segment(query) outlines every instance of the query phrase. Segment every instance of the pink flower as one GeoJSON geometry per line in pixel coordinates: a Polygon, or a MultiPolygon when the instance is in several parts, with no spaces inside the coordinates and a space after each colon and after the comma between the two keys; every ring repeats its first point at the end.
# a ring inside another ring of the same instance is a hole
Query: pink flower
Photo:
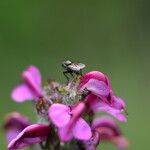
{"type": "Polygon", "coordinates": [[[23,83],[22,83],[15,88],[12,92],[11,96],[14,101],[19,102],[23,102],[27,100],[33,100],[33,98],[36,102],[37,100],[37,99],[43,96],[42,92],[41,83],[41,76],[40,72],[36,67],[31,65],[31,66],[28,67],[27,70],[26,70],[22,73],[23,83]]]}
{"type": "MultiPolygon", "coordinates": [[[[120,98],[116,96],[115,95],[111,87],[110,82],[107,76],[102,73],[98,71],[93,71],[88,73],[87,73],[81,77],[80,81],[79,90],[82,91],[86,88],[88,90],[92,93],[90,94],[97,96],[96,98],[95,96],[96,100],[98,96],[99,98],[99,99],[108,104],[112,107],[118,109],[123,110],[125,106],[125,102],[120,98]]],[[[90,99],[93,100],[93,99],[94,98],[90,99]]]]}
{"type": "Polygon", "coordinates": [[[110,86],[110,82],[107,76],[100,72],[96,71],[92,71],[92,72],[87,73],[81,77],[80,82],[80,87],[79,85],[80,90],[84,90],[86,88],[90,91],[95,95],[99,96],[100,97],[106,96],[106,98],[109,94],[111,88],[110,86]]]}
{"type": "Polygon", "coordinates": [[[104,117],[97,118],[93,121],[92,125],[91,129],[92,127],[92,137],[87,141],[83,142],[84,144],[85,149],[88,150],[96,150],[97,145],[101,142],[103,141],[107,141],[115,144],[119,148],[127,148],[128,146],[128,142],[126,138],[122,135],[120,129],[116,124],[111,118],[107,116],[102,116],[104,117]]]}
{"type": "Polygon", "coordinates": [[[99,118],[98,118],[94,120],[92,124],[92,128],[93,130],[98,132],[100,135],[101,142],[102,141],[108,141],[115,144],[120,148],[127,148],[128,146],[128,142],[127,140],[122,134],[119,127],[117,125],[110,117],[104,116],[99,118]]]}
{"type": "Polygon", "coordinates": [[[117,101],[113,104],[117,107],[113,107],[104,101],[100,98],[96,96],[91,94],[92,95],[89,95],[87,99],[89,102],[90,108],[95,112],[105,112],[110,114],[116,118],[120,121],[125,122],[127,120],[125,115],[123,114],[124,108],[125,107],[121,107],[125,105],[124,104],[122,100],[121,99],[117,99],[117,101]],[[119,104],[123,103],[122,104],[122,105],[119,104]]]}
{"type": "Polygon", "coordinates": [[[85,108],[85,103],[81,102],[76,105],[70,107],[62,104],[54,104],[50,107],[49,112],[49,116],[51,120],[58,128],[58,133],[61,141],[63,141],[63,142],[71,140],[73,137],[80,140],[86,140],[90,139],[91,135],[91,131],[90,127],[86,122],[85,120],[80,117],[85,108]]]}
{"type": "Polygon", "coordinates": [[[93,130],[92,131],[92,135],[90,139],[86,141],[82,142],[84,143],[84,149],[87,150],[96,150],[96,148],[100,142],[100,135],[97,131],[93,130]]]}
{"type": "Polygon", "coordinates": [[[14,139],[23,129],[32,124],[31,123],[25,116],[24,116],[16,112],[15,112],[8,114],[6,117],[4,127],[4,128],[6,132],[6,136],[7,140],[8,143],[14,139]]]}
{"type": "Polygon", "coordinates": [[[21,132],[10,142],[8,146],[8,150],[13,150],[20,149],[29,145],[42,142],[43,141],[45,141],[50,133],[50,127],[47,125],[38,124],[34,124],[32,125],[31,125],[27,127],[21,132]]]}
{"type": "Polygon", "coordinates": [[[8,146],[8,150],[14,150],[22,148],[30,145],[31,144],[39,143],[46,140],[48,136],[50,133],[50,126],[46,125],[38,124],[32,124],[31,126],[31,122],[24,116],[16,112],[14,112],[7,115],[6,118],[4,126],[6,133],[6,137],[9,144],[8,146]]]}

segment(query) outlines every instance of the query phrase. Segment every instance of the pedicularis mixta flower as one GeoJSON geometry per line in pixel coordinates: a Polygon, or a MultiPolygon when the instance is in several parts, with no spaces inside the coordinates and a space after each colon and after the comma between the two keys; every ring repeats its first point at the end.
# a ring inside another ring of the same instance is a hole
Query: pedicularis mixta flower
{"type": "Polygon", "coordinates": [[[12,98],[14,101],[21,102],[28,100],[32,100],[30,99],[37,101],[39,97],[42,97],[43,96],[42,92],[41,81],[41,76],[39,71],[36,67],[32,66],[29,66],[27,70],[25,70],[22,74],[23,83],[22,83],[15,88],[12,93],[12,98]]]}
{"type": "Polygon", "coordinates": [[[123,136],[119,128],[113,119],[107,116],[103,116],[99,113],[96,116],[101,115],[95,119],[95,114],[98,112],[106,112],[104,113],[109,114],[120,121],[125,122],[127,119],[124,113],[125,109],[125,104],[124,100],[119,97],[117,97],[111,87],[109,79],[106,75],[98,71],[93,71],[82,75],[81,71],[86,66],[81,63],[74,63],[70,61],[65,61],[62,66],[66,69],[63,73],[67,78],[67,83],[61,84],[53,80],[47,80],[42,88],[40,71],[33,65],[29,66],[22,74],[22,83],[15,88],[12,92],[11,96],[14,101],[20,103],[25,101],[32,100],[37,113],[37,123],[32,124],[26,117],[16,112],[11,113],[7,115],[5,120],[4,127],[8,144],[8,150],[14,150],[23,148],[29,145],[32,149],[41,150],[65,150],[73,150],[77,149],[82,150],[96,150],[97,146],[104,141],[108,141],[114,144],[119,148],[126,148],[128,145],[127,139],[123,136]],[[70,75],[70,78],[67,76],[70,75]]]}

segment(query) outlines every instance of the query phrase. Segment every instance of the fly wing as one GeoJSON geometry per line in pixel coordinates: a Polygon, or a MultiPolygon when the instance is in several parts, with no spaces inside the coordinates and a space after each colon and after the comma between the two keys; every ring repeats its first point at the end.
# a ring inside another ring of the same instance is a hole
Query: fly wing
{"type": "Polygon", "coordinates": [[[81,63],[72,63],[72,64],[68,66],[71,70],[75,71],[79,71],[85,67],[85,65],[81,63]]]}
{"type": "Polygon", "coordinates": [[[85,68],[85,64],[81,63],[78,63],[78,65],[80,68],[81,69],[85,68]]]}

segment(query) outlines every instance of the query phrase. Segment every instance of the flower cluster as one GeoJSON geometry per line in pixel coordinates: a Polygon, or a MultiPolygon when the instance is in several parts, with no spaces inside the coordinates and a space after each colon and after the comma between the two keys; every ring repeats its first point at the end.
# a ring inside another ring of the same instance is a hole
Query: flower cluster
{"type": "Polygon", "coordinates": [[[99,116],[101,114],[96,112],[102,112],[107,113],[111,115],[118,120],[122,122],[126,122],[126,115],[124,114],[125,108],[125,102],[119,97],[117,97],[111,87],[108,77],[104,74],[98,71],[94,71],[84,74],[85,75],[76,74],[65,84],[61,84],[53,80],[47,80],[42,88],[42,82],[40,71],[36,67],[31,65],[22,73],[22,83],[15,88],[12,92],[11,96],[14,101],[21,103],[30,100],[32,100],[37,113],[38,118],[36,124],[32,124],[26,117],[16,112],[11,113],[6,116],[5,122],[4,126],[8,143],[8,150],[14,150],[23,148],[27,146],[36,147],[37,150],[64,149],[95,150],[99,143],[103,141],[108,141],[115,144],[120,148],[125,148],[129,145],[126,139],[122,134],[119,128],[113,119],[107,116],[99,116]],[[98,116],[95,118],[95,114],[98,116]]]}

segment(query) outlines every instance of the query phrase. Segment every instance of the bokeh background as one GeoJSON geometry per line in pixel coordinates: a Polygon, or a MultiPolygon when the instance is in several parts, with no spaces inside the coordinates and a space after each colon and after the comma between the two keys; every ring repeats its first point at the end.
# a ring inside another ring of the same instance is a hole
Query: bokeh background
{"type": "MultiPolygon", "coordinates": [[[[29,64],[33,64],[40,68],[43,76],[43,81],[49,78],[53,78],[61,82],[66,81],[62,74],[61,61],[68,59],[82,62],[87,65],[85,72],[93,70],[100,70],[110,77],[112,86],[116,93],[118,95],[122,97],[126,100],[128,113],[128,123],[119,123],[125,135],[130,140],[130,145],[129,150],[145,150],[149,149],[150,113],[150,79],[149,81],[150,73],[150,57],[150,2],[145,0],[127,0],[123,1],[117,0],[103,1],[97,0],[89,1],[91,0],[73,1],[67,0],[61,1],[55,0],[46,0],[42,1],[38,0],[34,1],[30,0],[2,0],[0,3],[0,124],[2,124],[4,115],[7,113],[14,111],[18,111],[28,116],[33,122],[36,120],[31,102],[27,102],[20,104],[13,102],[10,97],[11,90],[21,81],[20,74],[29,64]]],[[[6,150],[6,143],[4,133],[0,130],[0,150],[6,150]]],[[[117,148],[110,144],[105,143],[100,145],[101,150],[114,150],[117,148]]]]}

